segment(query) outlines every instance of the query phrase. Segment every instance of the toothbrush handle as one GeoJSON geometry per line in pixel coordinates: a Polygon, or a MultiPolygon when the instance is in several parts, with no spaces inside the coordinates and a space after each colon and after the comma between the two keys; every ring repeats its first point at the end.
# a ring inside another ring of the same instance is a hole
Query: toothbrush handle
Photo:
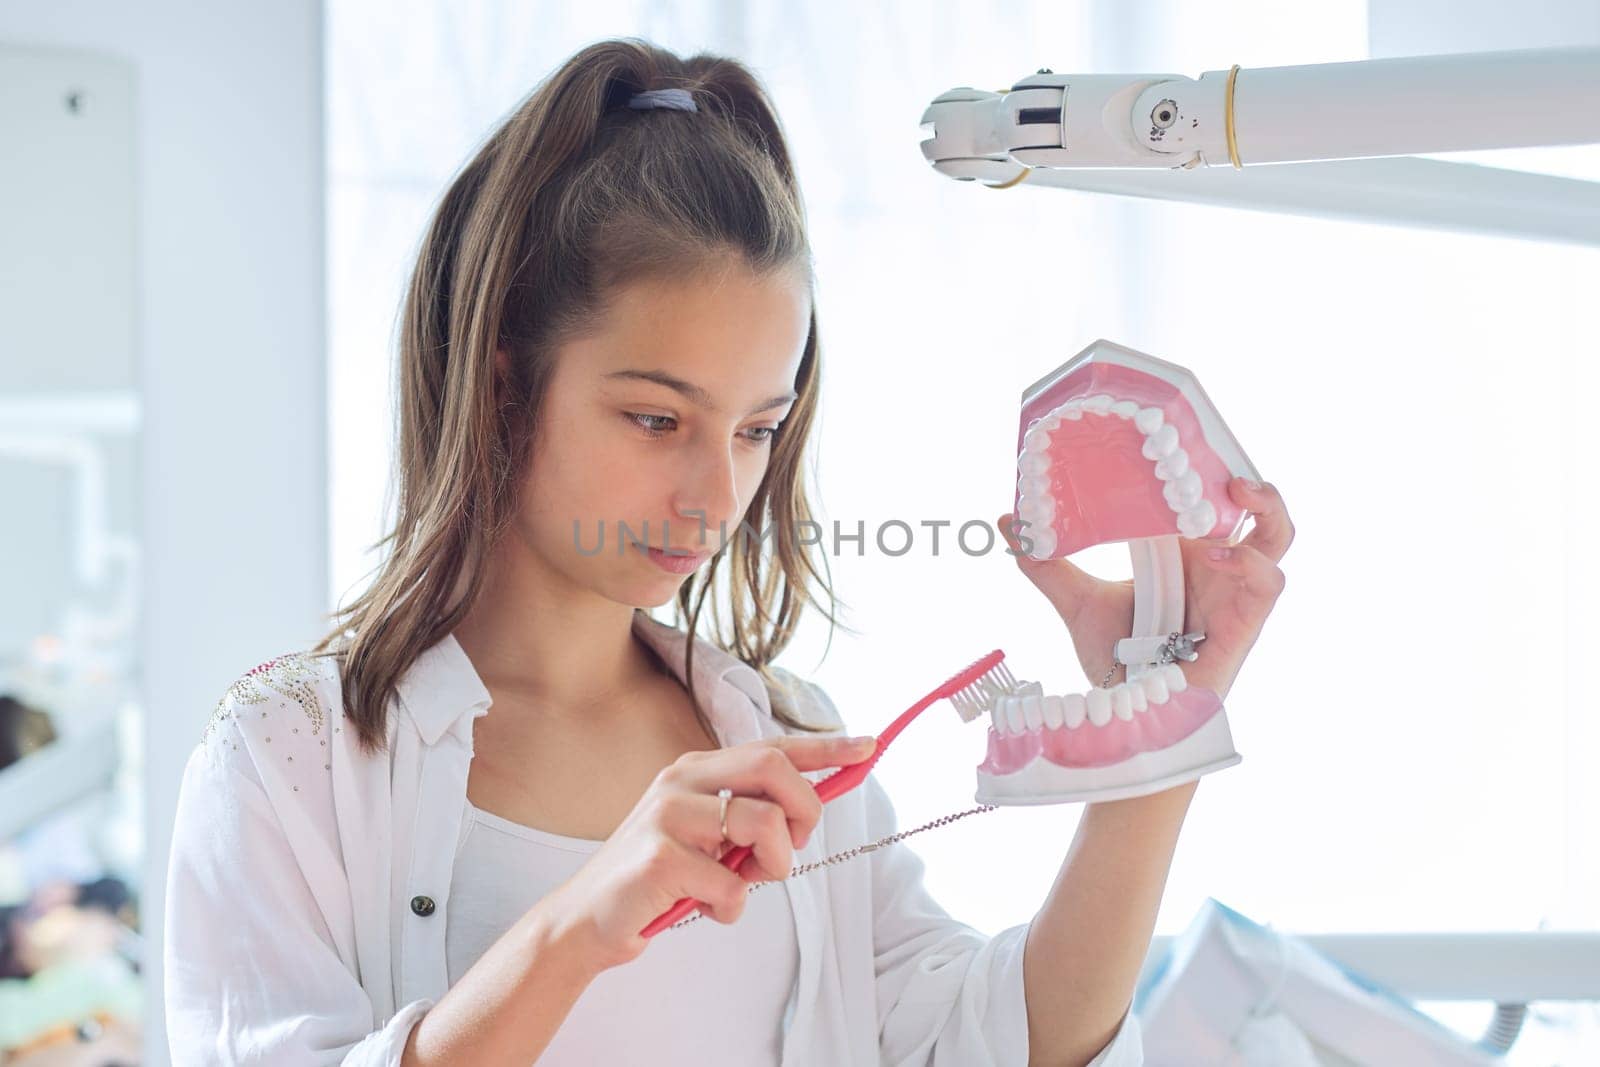
{"type": "MultiPolygon", "coordinates": [[[[825,803],[846,792],[863,781],[882,750],[884,743],[881,739],[872,756],[857,763],[845,766],[812,786],[820,799],[825,803]]],[[[640,931],[640,936],[649,938],[685,917],[699,903],[692,897],[683,897],[640,931]]],[[[726,868],[736,871],[753,850],[752,845],[740,845],[726,852],[719,861],[726,868]]]]}
{"type": "MultiPolygon", "coordinates": [[[[949,698],[973,685],[1004,659],[1004,652],[996,649],[973,663],[902,713],[885,730],[878,734],[872,754],[864,760],[842,767],[812,787],[825,803],[861,784],[893,739],[922,711],[937,700],[949,698]]],[[[648,938],[683,918],[697,904],[693,898],[684,897],[640,931],[642,936],[648,938]]],[[[752,846],[744,845],[731,850],[719,860],[726,867],[734,871],[751,854],[752,846]]]]}

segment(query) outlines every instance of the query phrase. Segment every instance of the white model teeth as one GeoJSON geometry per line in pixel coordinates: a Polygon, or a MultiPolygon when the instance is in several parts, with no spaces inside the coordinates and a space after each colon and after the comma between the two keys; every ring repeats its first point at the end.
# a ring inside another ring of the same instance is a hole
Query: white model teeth
{"type": "Polygon", "coordinates": [[[1100,727],[1105,726],[1110,720],[1112,712],[1111,707],[1111,698],[1108,690],[1101,688],[1096,688],[1089,691],[1086,697],[1088,716],[1089,721],[1093,726],[1100,727]]]}
{"type": "Polygon", "coordinates": [[[1156,704],[1166,703],[1170,696],[1170,691],[1163,671],[1153,671],[1139,679],[1137,684],[1143,685],[1147,697],[1150,702],[1156,704]]]}
{"type": "Polygon", "coordinates": [[[1155,471],[1157,477],[1166,482],[1181,476],[1189,471],[1190,467],[1189,455],[1180,448],[1171,453],[1156,464],[1155,471]]]}
{"type": "Polygon", "coordinates": [[[1109,689],[1095,688],[1085,694],[1043,695],[1037,683],[1028,683],[1029,692],[1010,694],[996,699],[990,713],[992,728],[1001,735],[1018,735],[1030,730],[1051,729],[1077,729],[1087,722],[1096,727],[1106,726],[1113,718],[1126,722],[1147,711],[1151,706],[1163,704],[1189,687],[1180,666],[1174,663],[1155,668],[1137,680],[1122,683],[1109,689]]]}
{"type": "Polygon", "coordinates": [[[1033,547],[1031,554],[1035,560],[1044,560],[1049,558],[1054,554],[1057,542],[1056,536],[1053,530],[1046,528],[1030,533],[1033,547]]]}
{"type": "Polygon", "coordinates": [[[1184,537],[1196,539],[1206,536],[1215,525],[1218,517],[1214,506],[1208,501],[1203,501],[1194,508],[1181,513],[1178,520],[1179,531],[1184,537]]]}
{"type": "Polygon", "coordinates": [[[1053,496],[1047,493],[1043,493],[1037,496],[1024,496],[1019,499],[1018,514],[1031,525],[1043,526],[1049,524],[1054,517],[1055,507],[1053,496]]]}
{"type": "Polygon", "coordinates": [[[1040,496],[1049,490],[1051,482],[1047,474],[1022,475],[1018,482],[1019,493],[1028,496],[1040,496]]]}
{"type": "Polygon", "coordinates": [[[1152,434],[1148,435],[1142,447],[1142,455],[1147,459],[1154,461],[1164,458],[1179,448],[1179,436],[1177,428],[1168,422],[1152,434]]]}
{"type": "Polygon", "coordinates": [[[992,729],[1001,734],[1006,734],[1010,732],[1007,720],[1006,709],[1010,701],[1015,699],[1006,695],[996,699],[990,709],[990,724],[992,729]]]}
{"type": "Polygon", "coordinates": [[[1121,721],[1131,721],[1134,714],[1128,686],[1117,686],[1111,692],[1112,713],[1121,721]]]}
{"type": "Polygon", "coordinates": [[[1017,697],[1012,697],[1007,704],[1006,713],[1007,730],[1011,733],[1021,733],[1025,731],[1026,725],[1022,710],[1022,703],[1025,698],[1017,697]]]}
{"type": "Polygon", "coordinates": [[[1041,706],[1042,697],[1038,694],[1029,694],[1020,698],[1020,706],[1025,728],[1030,729],[1040,729],[1043,725],[1041,706]]]}
{"type": "Polygon", "coordinates": [[[1145,438],[1140,454],[1154,463],[1154,475],[1163,482],[1163,498],[1175,514],[1177,531],[1186,538],[1197,539],[1208,535],[1219,519],[1215,506],[1204,498],[1204,483],[1180,444],[1178,427],[1167,422],[1162,409],[1153,406],[1140,408],[1134,400],[1120,400],[1104,393],[1069,399],[1045,416],[1030,423],[1019,460],[1017,516],[1039,530],[1031,533],[1033,547],[1030,556],[1038,561],[1053,557],[1059,540],[1051,526],[1057,510],[1051,487],[1049,455],[1050,434],[1063,419],[1077,421],[1086,413],[1130,419],[1145,438]]]}
{"type": "MultiPolygon", "coordinates": [[[[1181,512],[1194,506],[1201,500],[1204,490],[1203,482],[1197,472],[1191,470],[1165,484],[1163,491],[1165,498],[1174,511],[1181,512]]],[[[1048,475],[1039,475],[1043,478],[1048,486],[1048,475]]]]}

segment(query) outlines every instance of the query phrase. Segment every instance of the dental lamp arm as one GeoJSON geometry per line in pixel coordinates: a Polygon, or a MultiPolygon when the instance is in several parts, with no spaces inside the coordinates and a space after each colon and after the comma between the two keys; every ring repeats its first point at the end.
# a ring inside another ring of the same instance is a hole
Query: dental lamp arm
{"type": "Polygon", "coordinates": [[[1198,80],[1174,74],[1056,74],[1043,70],[1000,94],[961,86],[934,99],[921,123],[933,136],[921,143],[924,156],[942,173],[964,180],[1007,181],[1028,168],[1182,168],[1361,158],[1468,150],[1600,142],[1600,48],[1573,47],[1367,60],[1342,63],[1204,72],[1198,80]]]}

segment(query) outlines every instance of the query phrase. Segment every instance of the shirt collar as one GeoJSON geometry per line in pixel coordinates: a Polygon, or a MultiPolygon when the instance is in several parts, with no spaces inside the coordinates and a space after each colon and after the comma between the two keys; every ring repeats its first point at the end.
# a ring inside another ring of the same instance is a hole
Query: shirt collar
{"type": "MultiPolygon", "coordinates": [[[[473,719],[488,712],[492,700],[478,673],[452,633],[424,651],[397,684],[399,699],[416,726],[425,744],[432,745],[470,712],[473,719]]],[[[735,745],[763,736],[761,717],[770,717],[769,694],[760,673],[739,658],[703,638],[696,637],[693,659],[695,686],[724,745],[735,745]]],[[[659,656],[681,683],[687,684],[688,633],[651,617],[644,609],[634,609],[632,631],[659,656]]]]}

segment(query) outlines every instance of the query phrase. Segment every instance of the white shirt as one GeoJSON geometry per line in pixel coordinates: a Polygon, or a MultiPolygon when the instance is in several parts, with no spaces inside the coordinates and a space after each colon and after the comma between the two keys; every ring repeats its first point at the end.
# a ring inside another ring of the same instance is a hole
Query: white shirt
{"type": "MultiPolygon", "coordinates": [[[[538,1067],[591,1067],[595,1064],[654,1064],[661,1049],[698,1048],[699,1067],[773,1067],[780,1062],[784,1015],[796,974],[797,945],[793,915],[785,895],[770,883],[749,892],[741,918],[728,925],[703,917],[657,935],[647,950],[626,964],[603,971],[580,996],[537,1062],[538,1067]],[[627,1006],[627,1026],[617,1026],[619,1004],[627,1006]],[[714,1024],[717,1042],[704,1040],[714,1024]]],[[[462,841],[455,860],[446,936],[448,980],[452,984],[541,897],[571,877],[604,842],[558,835],[518,824],[476,807],[469,799],[462,841]]]]}
{"type": "MultiPolygon", "coordinates": [[[[254,669],[228,688],[184,770],[169,862],[164,953],[167,1028],[175,1064],[397,1065],[412,1026],[449,988],[447,937],[455,853],[464,815],[474,720],[490,710],[490,696],[460,645],[449,635],[422,653],[401,680],[387,720],[388,752],[367,757],[343,716],[336,660],[291,653],[254,669]]],[[[950,917],[924,888],[922,859],[903,842],[756,891],[786,896],[794,926],[796,979],[783,1022],[782,1065],[880,1064],[955,1067],[1027,1064],[1028,1046],[1022,960],[1029,923],[1009,927],[990,937],[950,917]]],[[[752,666],[699,638],[693,656],[696,689],[724,747],[788,731],[771,715],[768,689],[752,666]]],[[[824,807],[822,821],[794,861],[800,865],[896,831],[895,811],[874,774],[824,807]]],[[[845,734],[844,723],[823,688],[772,667],[806,720],[845,734]]],[[[683,680],[688,635],[638,611],[633,628],[683,680]]],[[[1130,1067],[1143,1061],[1138,1022],[1131,1012],[1090,1067],[1130,1067]]],[[[699,1048],[659,1048],[651,1063],[698,1063],[699,1048]]]]}

